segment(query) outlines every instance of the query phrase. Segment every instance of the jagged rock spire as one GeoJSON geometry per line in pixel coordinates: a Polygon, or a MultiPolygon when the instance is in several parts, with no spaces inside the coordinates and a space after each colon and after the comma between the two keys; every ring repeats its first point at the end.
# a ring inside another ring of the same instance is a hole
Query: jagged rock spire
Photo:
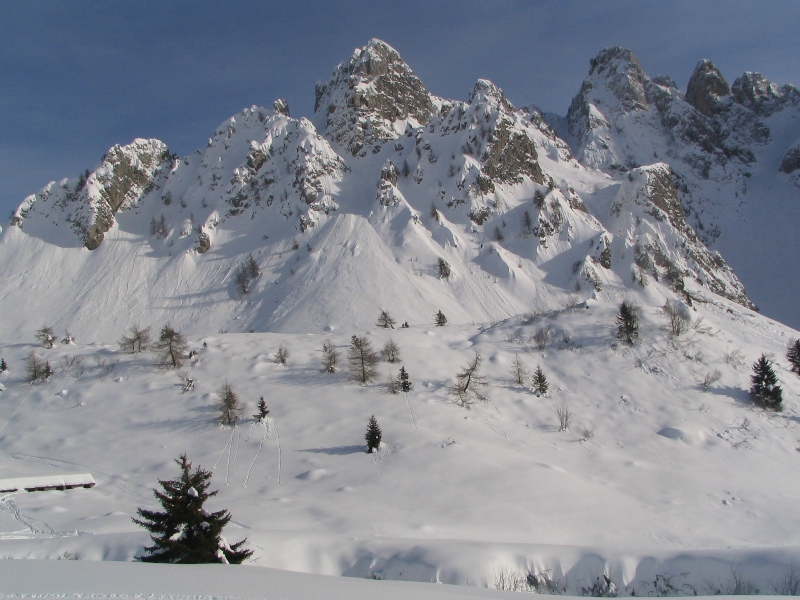
{"type": "Polygon", "coordinates": [[[686,100],[699,111],[707,116],[712,116],[716,111],[719,100],[731,92],[730,87],[718,69],[711,61],[704,59],[698,63],[689,81],[686,96],[686,100]]]}
{"type": "Polygon", "coordinates": [[[345,147],[348,153],[356,156],[363,151],[365,146],[374,146],[400,136],[409,120],[420,126],[428,122],[433,110],[431,96],[397,51],[381,40],[373,39],[363,49],[356,49],[350,59],[337,66],[329,83],[319,83],[316,88],[315,112],[319,121],[318,126],[324,129],[326,136],[345,147]]]}

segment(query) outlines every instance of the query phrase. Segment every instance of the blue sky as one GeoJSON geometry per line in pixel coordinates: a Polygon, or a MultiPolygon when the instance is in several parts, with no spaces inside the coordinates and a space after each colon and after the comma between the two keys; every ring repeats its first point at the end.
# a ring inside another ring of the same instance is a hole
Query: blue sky
{"type": "Polygon", "coordinates": [[[95,165],[110,146],[140,137],[157,137],[182,156],[202,147],[219,122],[252,104],[269,106],[276,97],[288,99],[293,116],[309,116],[313,109],[315,82],[328,78],[336,65],[373,37],[381,38],[396,48],[433,94],[463,100],[478,77],[493,80],[517,106],[530,103],[563,115],[587,72],[589,59],[605,46],[622,45],[632,49],[649,75],[669,74],[683,89],[695,65],[702,57],[712,59],[730,82],[747,70],[759,71],[775,82],[800,84],[797,26],[800,21],[800,1],[553,1],[389,1],[351,2],[298,0],[293,2],[74,1],[62,2],[29,0],[0,3],[0,218],[4,220],[25,195],[37,191],[49,181],[74,176],[95,165]]]}

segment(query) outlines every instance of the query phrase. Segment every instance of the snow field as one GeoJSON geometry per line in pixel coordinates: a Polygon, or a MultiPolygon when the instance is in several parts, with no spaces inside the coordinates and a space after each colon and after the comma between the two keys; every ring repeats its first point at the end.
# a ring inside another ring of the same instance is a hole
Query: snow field
{"type": "Polygon", "coordinates": [[[639,344],[631,349],[614,338],[616,304],[591,302],[556,313],[520,317],[495,324],[366,331],[376,351],[391,337],[400,346],[401,363],[380,365],[381,379],[365,387],[347,379],[345,355],[351,332],[321,334],[218,334],[189,340],[199,357],[181,370],[196,381],[194,390],[183,393],[178,371],[158,371],[151,354],[125,355],[112,346],[80,345],[38,350],[56,370],[49,382],[34,386],[21,381],[24,359],[34,346],[20,343],[1,350],[11,369],[0,397],[0,474],[4,478],[87,472],[98,482],[95,489],[6,494],[0,500],[0,555],[18,558],[57,558],[67,551],[87,560],[130,560],[149,539],[130,519],[138,507],[155,507],[151,489],[177,473],[173,460],[184,450],[194,464],[213,470],[211,509],[228,508],[234,519],[224,532],[231,543],[247,536],[255,565],[311,573],[491,586],[499,570],[550,572],[576,594],[606,571],[620,588],[641,594],[658,573],[684,575],[680,582],[706,594],[723,585],[737,565],[765,592],[797,555],[798,541],[790,524],[798,515],[798,380],[782,359],[794,331],[716,298],[713,304],[696,303],[693,321],[701,325],[670,341],[665,318],[652,302],[644,307],[639,344]],[[785,412],[773,414],[754,408],[748,397],[750,365],[763,352],[772,353],[784,392],[785,412]],[[455,406],[447,389],[477,350],[482,354],[489,401],[466,409],[455,406]],[[516,353],[531,371],[540,363],[550,383],[550,394],[540,398],[512,384],[509,369],[516,353]],[[218,425],[215,392],[227,378],[243,404],[243,419],[233,428],[218,425]],[[364,433],[371,414],[377,416],[387,448],[372,456],[365,453],[364,433]],[[334,375],[320,372],[321,347],[328,340],[342,351],[342,370],[334,375]],[[385,380],[403,364],[414,385],[408,396],[387,394],[385,380]],[[251,417],[262,394],[269,405],[271,423],[256,426],[251,417]],[[528,339],[544,326],[554,330],[546,350],[538,351],[528,339]],[[569,432],[559,431],[556,407],[566,403],[573,416],[569,432]],[[704,392],[699,384],[710,370],[720,370],[720,379],[704,392]],[[273,355],[282,344],[291,351],[287,366],[275,364],[273,355]],[[82,372],[58,366],[69,355],[81,357],[82,372]]]}

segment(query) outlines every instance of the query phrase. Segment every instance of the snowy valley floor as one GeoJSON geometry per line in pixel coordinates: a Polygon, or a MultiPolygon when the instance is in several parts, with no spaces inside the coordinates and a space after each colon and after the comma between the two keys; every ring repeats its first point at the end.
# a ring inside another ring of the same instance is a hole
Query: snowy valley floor
{"type": "Polygon", "coordinates": [[[772,594],[800,560],[800,409],[800,378],[788,370],[784,350],[795,331],[720,300],[695,306],[692,329],[672,340],[658,307],[644,307],[640,343],[631,349],[614,338],[616,304],[593,302],[545,315],[530,315],[491,325],[430,326],[365,332],[378,351],[390,337],[400,346],[401,362],[381,363],[378,381],[363,387],[347,379],[346,349],[353,331],[332,331],[325,335],[219,334],[189,340],[198,355],[180,371],[195,380],[195,388],[183,394],[179,371],[156,369],[153,354],[123,355],[117,347],[84,341],[40,351],[56,371],[48,382],[33,386],[24,381],[24,360],[34,348],[33,340],[4,346],[1,353],[10,366],[0,398],[0,479],[86,473],[98,482],[93,489],[0,494],[0,558],[52,561],[0,561],[1,594],[145,595],[310,598],[491,596],[492,592],[446,586],[422,587],[306,576],[300,584],[308,593],[293,588],[296,575],[274,571],[453,584],[474,588],[503,587],[530,572],[552,582],[552,591],[580,595],[606,574],[623,595],[709,594],[733,592],[736,582],[772,594]],[[178,474],[174,459],[184,450],[194,464],[212,470],[213,510],[227,508],[234,518],[224,532],[231,543],[246,537],[255,553],[246,568],[229,567],[232,580],[246,582],[231,591],[194,587],[204,578],[186,577],[189,587],[164,593],[156,577],[134,575],[143,565],[88,565],[92,561],[130,561],[150,539],[131,519],[138,507],[157,508],[151,489],[178,474]],[[748,396],[750,366],[763,351],[772,355],[784,393],[785,411],[769,414],[753,406],[748,396]],[[448,387],[477,350],[482,354],[489,401],[468,409],[454,404],[448,387]],[[243,419],[233,428],[219,425],[216,392],[226,378],[244,404],[243,419]],[[516,354],[532,372],[540,364],[551,385],[547,397],[513,384],[509,371],[516,354]],[[46,588],[50,568],[54,577],[126,582],[117,587],[46,588]],[[364,431],[373,413],[382,427],[385,446],[378,454],[365,454],[364,431]],[[328,340],[342,352],[342,370],[333,374],[320,372],[321,348],[328,340]],[[410,394],[389,395],[385,382],[403,364],[414,383],[410,394]],[[265,428],[250,418],[261,395],[269,405],[271,421],[265,428]],[[565,404],[573,415],[569,431],[560,431],[556,409],[565,404]],[[545,350],[538,350],[532,338],[543,328],[551,331],[545,350]],[[285,367],[273,361],[280,344],[291,352],[285,367]],[[717,370],[720,377],[703,390],[702,381],[717,370]]]}

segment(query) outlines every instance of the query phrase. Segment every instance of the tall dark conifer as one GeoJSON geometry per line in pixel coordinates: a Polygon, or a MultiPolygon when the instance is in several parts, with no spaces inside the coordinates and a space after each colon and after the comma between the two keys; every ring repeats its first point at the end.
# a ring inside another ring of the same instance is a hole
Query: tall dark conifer
{"type": "Polygon", "coordinates": [[[367,445],[367,452],[371,453],[378,450],[381,442],[382,434],[381,430],[374,415],[370,418],[365,438],[367,445]]]}
{"type": "Polygon", "coordinates": [[[207,492],[211,473],[200,468],[193,471],[185,453],[175,460],[181,470],[180,478],[173,480],[158,480],[164,491],[154,489],[154,493],[165,512],[137,509],[139,518],[133,518],[134,522],[150,532],[153,545],[144,548],[146,554],[136,557],[139,561],[182,564],[217,563],[239,564],[251,555],[253,551],[242,548],[246,539],[230,546],[221,539],[222,528],[232,519],[226,509],[212,513],[205,510],[203,504],[218,491],[207,492]]]}
{"type": "Polygon", "coordinates": [[[782,389],[777,385],[778,380],[771,363],[763,353],[760,358],[753,364],[753,374],[751,377],[751,383],[750,394],[756,404],[766,409],[777,411],[782,410],[782,389]]]}

